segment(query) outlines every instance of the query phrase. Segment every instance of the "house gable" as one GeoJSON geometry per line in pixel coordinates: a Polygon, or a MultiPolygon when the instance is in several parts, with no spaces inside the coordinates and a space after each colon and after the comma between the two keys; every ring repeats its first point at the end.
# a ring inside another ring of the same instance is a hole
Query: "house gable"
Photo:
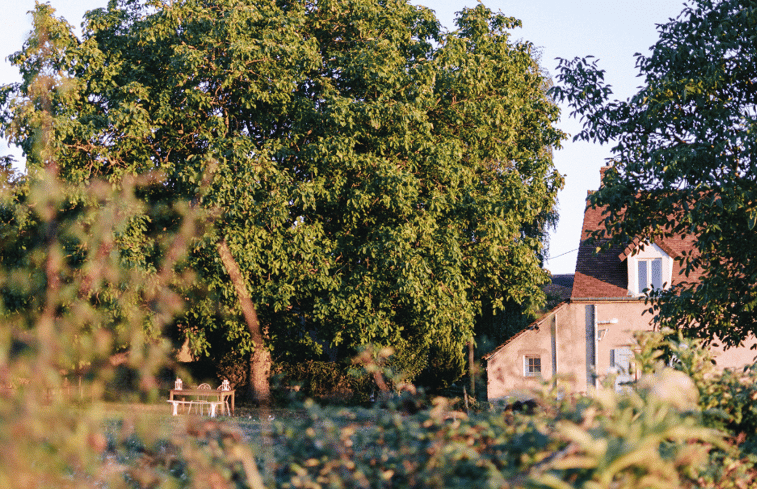
{"type": "Polygon", "coordinates": [[[522,330],[483,358],[486,363],[487,379],[487,396],[490,401],[504,401],[532,397],[531,391],[540,389],[541,382],[551,378],[558,373],[558,363],[569,364],[569,353],[576,350],[575,345],[561,343],[559,325],[565,323],[565,316],[569,309],[569,304],[565,301],[522,330]],[[568,360],[559,361],[563,357],[568,360]]]}

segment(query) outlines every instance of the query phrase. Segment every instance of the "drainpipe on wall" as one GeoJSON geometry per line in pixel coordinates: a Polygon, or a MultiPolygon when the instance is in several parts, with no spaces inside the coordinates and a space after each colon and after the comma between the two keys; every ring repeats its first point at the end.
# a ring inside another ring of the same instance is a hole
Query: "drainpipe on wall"
{"type": "Polygon", "coordinates": [[[551,319],[551,339],[552,361],[552,376],[555,380],[558,370],[558,365],[557,342],[557,331],[556,314],[554,314],[551,319]]]}
{"type": "Polygon", "coordinates": [[[593,307],[593,338],[594,342],[593,375],[593,384],[596,389],[598,386],[598,374],[597,370],[598,360],[598,337],[597,330],[598,332],[597,309],[597,305],[595,304],[591,307],[593,307]]]}
{"type": "Polygon", "coordinates": [[[597,383],[596,367],[597,361],[597,337],[596,332],[597,328],[596,319],[596,304],[591,304],[586,306],[585,313],[585,319],[586,369],[586,381],[587,389],[592,386],[596,389],[597,383]]]}

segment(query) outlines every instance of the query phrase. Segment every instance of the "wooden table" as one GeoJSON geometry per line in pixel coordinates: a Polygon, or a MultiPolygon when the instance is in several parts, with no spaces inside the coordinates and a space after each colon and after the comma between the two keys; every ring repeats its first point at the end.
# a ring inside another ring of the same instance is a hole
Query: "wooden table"
{"type": "Polygon", "coordinates": [[[230,400],[230,405],[231,413],[234,414],[235,404],[235,390],[193,389],[179,389],[181,390],[171,389],[168,402],[172,403],[173,407],[173,415],[177,415],[177,407],[179,402],[188,403],[193,401],[179,401],[175,398],[185,398],[187,397],[202,398],[198,403],[205,402],[210,404],[212,416],[215,416],[215,411],[216,403],[226,405],[227,400],[230,400]],[[212,401],[208,399],[215,396],[219,401],[212,401]]]}

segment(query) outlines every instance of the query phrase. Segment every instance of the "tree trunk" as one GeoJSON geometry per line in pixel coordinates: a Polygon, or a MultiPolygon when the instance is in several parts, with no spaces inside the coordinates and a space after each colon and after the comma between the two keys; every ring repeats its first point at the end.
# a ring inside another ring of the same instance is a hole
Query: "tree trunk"
{"type": "Polygon", "coordinates": [[[269,406],[271,399],[269,379],[272,361],[270,352],[265,345],[265,337],[259,323],[255,308],[240,270],[230,251],[225,239],[218,246],[219,255],[233,283],[246,322],[252,339],[254,350],[250,357],[249,385],[251,397],[254,402],[260,405],[269,406]]]}
{"type": "Polygon", "coordinates": [[[271,397],[269,380],[272,362],[270,351],[265,348],[259,348],[256,346],[254,351],[250,357],[249,372],[249,378],[250,394],[253,401],[260,405],[269,405],[271,397]]]}

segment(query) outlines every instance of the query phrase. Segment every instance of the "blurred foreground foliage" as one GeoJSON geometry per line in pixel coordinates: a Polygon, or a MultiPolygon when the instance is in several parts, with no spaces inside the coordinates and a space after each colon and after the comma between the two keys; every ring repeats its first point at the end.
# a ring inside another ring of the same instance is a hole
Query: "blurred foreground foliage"
{"type": "Polygon", "coordinates": [[[750,406],[757,393],[753,371],[717,373],[706,350],[698,348],[698,343],[665,332],[640,336],[636,366],[643,375],[640,381],[621,394],[605,388],[591,397],[560,396],[560,385],[546,386],[525,411],[491,406],[478,412],[461,412],[446,398],[435,398],[431,406],[412,415],[404,408],[414,396],[397,397],[379,409],[344,409],[323,407],[309,401],[301,411],[262,417],[260,421],[241,420],[220,422],[186,418],[186,428],[148,445],[111,444],[111,456],[135,487],[257,487],[308,488],[364,487],[369,488],[519,487],[528,488],[735,488],[754,487],[753,422],[757,420],[750,406]]]}
{"type": "Polygon", "coordinates": [[[165,437],[146,443],[112,440],[109,444],[109,457],[133,487],[252,487],[311,488],[363,487],[368,488],[522,487],[527,488],[737,488],[754,487],[753,423],[756,419],[747,401],[756,394],[753,372],[720,374],[709,368],[712,359],[692,341],[656,332],[641,338],[636,363],[643,375],[639,383],[621,394],[605,388],[591,397],[559,396],[560,385],[546,386],[525,412],[491,406],[478,412],[464,413],[445,398],[435,398],[429,408],[412,414],[402,408],[414,397],[398,397],[381,408],[364,409],[323,407],[309,401],[297,414],[287,410],[256,420],[215,421],[184,417],[184,426],[165,437]],[[673,351],[677,357],[673,368],[661,360],[673,351]]]}
{"type": "Polygon", "coordinates": [[[182,309],[181,291],[192,284],[193,274],[182,271],[187,249],[206,221],[199,212],[178,204],[161,210],[175,223],[170,229],[153,236],[139,232],[146,214],[144,201],[134,196],[139,192],[162,183],[159,173],[123,179],[118,186],[96,180],[79,186],[61,183],[55,163],[51,160],[45,168],[9,180],[0,197],[0,295],[0,315],[3,325],[0,340],[0,487],[76,487],[98,480],[106,441],[103,431],[103,394],[118,368],[129,368],[142,399],[153,400],[158,396],[157,374],[171,356],[171,346],[160,334],[182,309]],[[150,250],[148,262],[130,262],[128,250],[134,246],[150,250]]]}

